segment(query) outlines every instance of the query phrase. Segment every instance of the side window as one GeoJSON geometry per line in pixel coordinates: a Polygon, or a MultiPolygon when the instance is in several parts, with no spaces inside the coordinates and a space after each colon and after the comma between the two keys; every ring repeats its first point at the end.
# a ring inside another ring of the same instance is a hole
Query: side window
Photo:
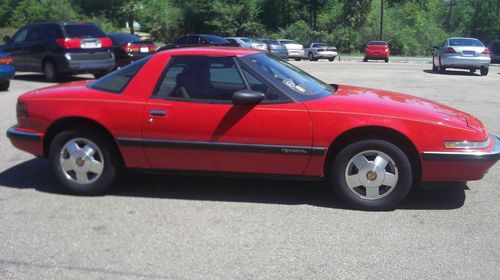
{"type": "Polygon", "coordinates": [[[35,41],[42,40],[41,30],[40,29],[38,26],[33,26],[29,28],[28,31],[26,38],[26,41],[35,41]]]}
{"type": "Polygon", "coordinates": [[[188,40],[188,37],[183,37],[177,41],[176,44],[186,44],[188,40]]]}
{"type": "Polygon", "coordinates": [[[132,79],[149,60],[152,56],[148,56],[129,65],[125,67],[111,73],[103,77],[89,85],[89,87],[98,90],[114,93],[121,93],[132,79]]]}
{"type": "Polygon", "coordinates": [[[240,75],[232,58],[230,57],[207,57],[186,56],[172,57],[168,67],[154,95],[161,98],[167,98],[184,99],[188,100],[230,102],[232,98],[233,93],[246,87],[240,75]]]}
{"type": "Polygon", "coordinates": [[[56,39],[63,38],[63,36],[62,31],[58,24],[50,24],[46,26],[44,26],[44,32],[46,39],[56,39]]]}
{"type": "Polygon", "coordinates": [[[187,41],[188,44],[199,44],[199,37],[197,36],[190,36],[187,41]]]}
{"type": "Polygon", "coordinates": [[[16,33],[13,39],[14,42],[17,43],[25,41],[27,36],[28,30],[28,28],[24,27],[26,28],[22,29],[16,33]]]}
{"type": "Polygon", "coordinates": [[[242,67],[242,71],[251,89],[265,94],[265,100],[269,100],[278,101],[278,100],[285,101],[291,101],[289,97],[278,91],[272,87],[267,85],[262,79],[254,75],[244,67],[242,67]]]}

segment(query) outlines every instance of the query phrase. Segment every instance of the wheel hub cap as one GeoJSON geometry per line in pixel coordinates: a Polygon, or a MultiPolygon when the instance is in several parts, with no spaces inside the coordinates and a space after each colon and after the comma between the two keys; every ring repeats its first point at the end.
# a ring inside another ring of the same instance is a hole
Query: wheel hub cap
{"type": "Polygon", "coordinates": [[[76,138],[67,142],[63,147],[60,154],[60,166],[64,174],[68,180],[76,182],[80,184],[88,184],[93,182],[101,176],[104,166],[104,160],[103,155],[98,146],[88,139],[82,138],[76,138]]]}
{"type": "Polygon", "coordinates": [[[376,180],[377,176],[377,173],[373,172],[374,171],[369,171],[366,175],[366,176],[369,181],[373,181],[376,180]]]}

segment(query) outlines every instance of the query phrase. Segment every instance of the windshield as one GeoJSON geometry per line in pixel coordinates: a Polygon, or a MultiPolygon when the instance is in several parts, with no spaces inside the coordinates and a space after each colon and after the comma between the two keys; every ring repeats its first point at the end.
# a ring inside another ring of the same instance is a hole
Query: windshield
{"type": "Polygon", "coordinates": [[[481,41],[480,41],[476,39],[461,38],[459,39],[450,39],[450,46],[477,46],[482,47],[484,46],[481,41]]]}
{"type": "Polygon", "coordinates": [[[272,55],[265,53],[260,53],[239,58],[239,60],[256,72],[262,75],[272,83],[289,93],[290,96],[296,101],[305,101],[324,97],[332,94],[335,89],[331,86],[317,79],[298,68],[272,55]]]}

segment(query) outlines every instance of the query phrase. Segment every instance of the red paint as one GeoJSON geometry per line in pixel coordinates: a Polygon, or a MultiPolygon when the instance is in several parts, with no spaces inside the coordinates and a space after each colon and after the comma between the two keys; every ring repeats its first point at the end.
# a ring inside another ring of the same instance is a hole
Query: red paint
{"type": "Polygon", "coordinates": [[[390,48],[384,41],[385,45],[370,45],[370,41],[366,46],[365,51],[365,58],[377,58],[382,59],[389,58],[390,54],[390,48]]]}
{"type": "MultiPolygon", "coordinates": [[[[254,106],[234,106],[230,104],[211,104],[153,99],[149,98],[155,87],[157,81],[172,55],[195,55],[242,56],[259,53],[255,50],[234,48],[195,48],[169,50],[155,54],[120,94],[102,92],[86,87],[87,81],[68,83],[26,93],[18,99],[27,106],[28,117],[18,117],[19,129],[45,135],[50,125],[58,120],[69,117],[79,117],[94,121],[107,129],[114,138],[143,138],[147,139],[297,146],[327,148],[341,135],[355,129],[366,127],[376,127],[396,131],[408,139],[420,154],[426,151],[445,152],[444,141],[455,140],[483,141],[488,137],[482,123],[471,115],[425,99],[386,91],[367,89],[341,85],[333,95],[325,98],[299,103],[277,104],[261,104],[254,106]],[[150,117],[149,110],[163,110],[168,113],[163,117],[150,117]]],[[[274,153],[258,153],[223,151],[191,150],[179,148],[144,148],[137,146],[119,146],[127,167],[138,168],[173,169],[320,176],[325,174],[326,153],[322,156],[274,153]]],[[[495,162],[472,163],[468,162],[422,161],[422,181],[433,181],[476,180],[482,177],[495,162]]],[[[43,155],[42,145],[12,139],[14,146],[34,154],[43,155]]],[[[491,151],[493,144],[482,151],[491,151]]]]}

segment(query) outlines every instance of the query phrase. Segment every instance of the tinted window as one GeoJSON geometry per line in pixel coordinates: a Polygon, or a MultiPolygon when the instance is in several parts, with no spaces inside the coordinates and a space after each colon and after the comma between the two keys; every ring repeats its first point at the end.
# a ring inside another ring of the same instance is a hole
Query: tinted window
{"type": "Polygon", "coordinates": [[[223,38],[218,36],[208,35],[204,35],[203,38],[210,43],[228,43],[228,41],[223,38]]]}
{"type": "Polygon", "coordinates": [[[112,40],[114,44],[123,45],[129,43],[129,42],[140,41],[140,38],[131,34],[127,34],[123,33],[125,34],[109,34],[109,36],[112,40]]]}
{"type": "Polygon", "coordinates": [[[44,39],[42,37],[40,28],[37,26],[32,26],[28,28],[28,32],[26,37],[26,41],[36,41],[44,39]]]}
{"type": "Polygon", "coordinates": [[[181,99],[231,102],[233,93],[246,87],[235,65],[233,58],[229,57],[209,57],[182,56],[171,58],[167,71],[165,73],[158,89],[155,93],[156,96],[164,98],[177,98],[181,99]]]}
{"type": "Polygon", "coordinates": [[[14,42],[20,42],[25,41],[27,36],[28,30],[29,29],[26,28],[22,29],[16,33],[13,39],[14,42]]]}
{"type": "Polygon", "coordinates": [[[246,67],[242,67],[242,71],[251,89],[265,94],[265,100],[277,100],[290,101],[290,98],[265,82],[259,77],[253,74],[248,70],[247,71],[246,67]]]}
{"type": "Polygon", "coordinates": [[[275,84],[281,89],[289,93],[298,101],[304,101],[331,95],[334,90],[333,87],[317,79],[298,68],[272,55],[265,53],[260,53],[239,58],[242,62],[255,72],[259,73],[275,84]]]}
{"type": "Polygon", "coordinates": [[[477,40],[478,39],[461,38],[459,39],[450,39],[449,42],[450,46],[478,46],[482,47],[484,46],[481,41],[477,40]]]}
{"type": "Polygon", "coordinates": [[[100,29],[96,26],[91,24],[75,24],[73,25],[64,25],[64,29],[67,37],[70,38],[100,38],[107,37],[105,33],[100,29]]]}
{"type": "Polygon", "coordinates": [[[383,46],[388,44],[385,42],[376,41],[372,42],[369,42],[368,45],[372,45],[383,46]]]}
{"type": "Polygon", "coordinates": [[[63,35],[61,29],[58,25],[54,24],[48,24],[50,25],[46,25],[40,26],[43,28],[43,32],[46,38],[50,39],[54,39],[63,38],[63,35]]]}
{"type": "Polygon", "coordinates": [[[149,56],[118,70],[107,75],[103,77],[89,85],[89,87],[94,89],[99,90],[116,93],[120,93],[147,62],[151,58],[149,56]]]}

